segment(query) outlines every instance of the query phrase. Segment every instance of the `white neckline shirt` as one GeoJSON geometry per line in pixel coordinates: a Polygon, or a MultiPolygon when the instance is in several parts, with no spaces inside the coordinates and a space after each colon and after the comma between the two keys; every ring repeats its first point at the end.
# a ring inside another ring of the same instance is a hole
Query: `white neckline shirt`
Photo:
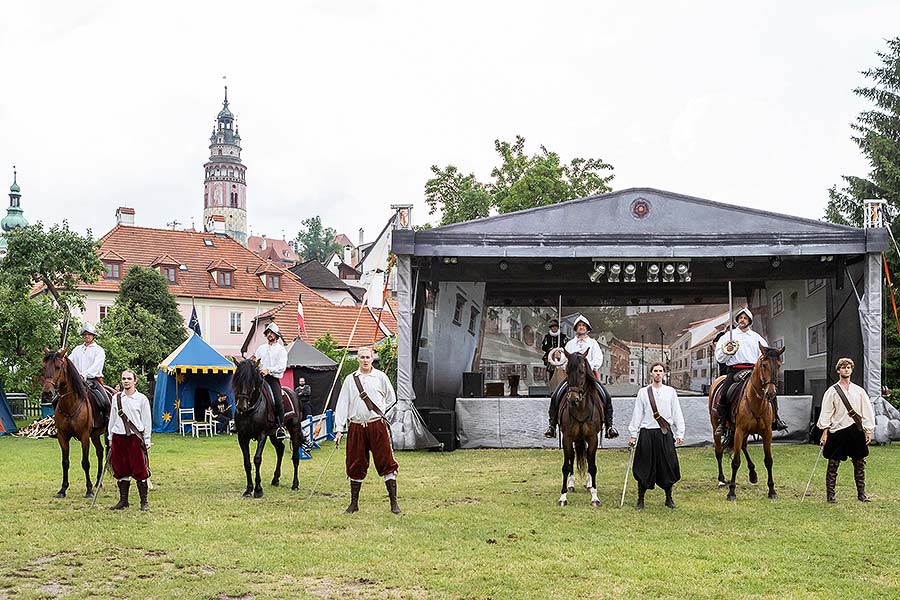
{"type": "Polygon", "coordinates": [[[75,347],[69,355],[69,359],[84,378],[102,378],[105,364],[105,350],[96,343],[92,343],[89,345],[82,344],[75,347]]]}
{"type": "MultiPolygon", "coordinates": [[[[676,390],[672,386],[663,385],[659,388],[653,387],[654,398],[660,415],[669,423],[674,437],[683,439],[685,431],[685,423],[676,390]]],[[[654,418],[647,391],[647,387],[642,387],[639,391],[636,398],[632,417],[629,427],[630,437],[636,437],[640,429],[660,429],[658,421],[654,418]]]]}
{"type": "Polygon", "coordinates": [[[592,370],[599,372],[603,364],[603,354],[597,341],[589,337],[582,339],[575,337],[567,342],[564,349],[571,354],[576,352],[581,353],[588,349],[587,360],[592,370]]]}
{"type": "Polygon", "coordinates": [[[136,390],[131,397],[122,392],[113,396],[108,429],[109,434],[127,435],[131,433],[126,430],[124,422],[118,413],[118,405],[117,396],[121,396],[121,408],[129,420],[142,435],[145,445],[150,445],[152,425],[152,416],[148,398],[142,393],[136,390]]]}
{"type": "Polygon", "coordinates": [[[267,369],[270,375],[280,380],[287,367],[287,352],[285,346],[278,340],[273,344],[265,343],[259,346],[255,354],[256,358],[260,361],[260,369],[267,369]]]}
{"type": "Polygon", "coordinates": [[[373,367],[370,373],[364,374],[358,370],[345,378],[335,410],[335,425],[336,431],[346,431],[347,422],[365,423],[380,418],[379,414],[370,410],[362,399],[353,378],[354,374],[358,375],[362,386],[371,401],[384,412],[396,402],[396,395],[389,379],[385,373],[373,367]]]}

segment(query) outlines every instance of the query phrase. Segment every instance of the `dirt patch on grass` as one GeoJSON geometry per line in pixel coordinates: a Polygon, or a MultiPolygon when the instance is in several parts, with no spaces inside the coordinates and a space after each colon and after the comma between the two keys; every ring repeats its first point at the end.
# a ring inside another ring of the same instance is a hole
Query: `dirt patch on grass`
{"type": "Polygon", "coordinates": [[[69,586],[61,584],[54,583],[41,586],[38,589],[43,593],[49,595],[53,597],[60,597],[68,594],[70,590],[69,586]]]}
{"type": "Polygon", "coordinates": [[[458,506],[478,504],[483,501],[479,498],[475,498],[466,496],[466,497],[446,500],[438,504],[437,507],[441,507],[458,506]]]}
{"type": "Polygon", "coordinates": [[[29,562],[33,565],[41,565],[55,561],[58,559],[71,557],[73,553],[67,552],[60,552],[38,557],[29,562]]]}
{"type": "Polygon", "coordinates": [[[408,588],[402,589],[384,586],[378,582],[365,578],[358,578],[346,580],[339,580],[324,578],[304,578],[299,581],[305,592],[311,596],[328,600],[360,600],[364,599],[387,600],[396,600],[405,599],[422,600],[432,597],[427,591],[421,588],[408,588]]]}
{"type": "Polygon", "coordinates": [[[225,594],[221,594],[213,600],[253,600],[254,596],[249,592],[238,596],[232,596],[225,594]]]}

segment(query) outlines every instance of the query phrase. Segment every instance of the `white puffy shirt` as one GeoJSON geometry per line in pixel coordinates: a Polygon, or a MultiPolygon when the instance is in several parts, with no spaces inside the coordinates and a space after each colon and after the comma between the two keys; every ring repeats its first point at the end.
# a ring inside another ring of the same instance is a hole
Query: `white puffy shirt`
{"type": "Polygon", "coordinates": [[[89,345],[82,344],[75,347],[69,355],[69,359],[84,378],[102,378],[105,361],[105,350],[96,343],[92,343],[89,345]]]}
{"type": "MultiPolygon", "coordinates": [[[[659,388],[653,387],[654,398],[660,415],[670,424],[674,437],[683,439],[685,430],[685,423],[676,390],[672,386],[663,385],[659,388]]],[[[631,437],[636,437],[640,429],[660,429],[659,424],[653,416],[653,412],[649,400],[647,387],[642,387],[637,394],[629,430],[631,437]]]]}
{"type": "Polygon", "coordinates": [[[724,363],[729,366],[737,364],[755,364],[760,356],[759,343],[768,348],[767,341],[750,328],[745,333],[737,327],[731,335],[727,332],[719,339],[716,345],[715,352],[715,358],[717,362],[724,363]],[[730,340],[730,335],[740,344],[737,352],[732,357],[724,353],[724,346],[730,340]]]}
{"type": "MultiPolygon", "coordinates": [[[[121,392],[121,408],[136,429],[142,433],[145,445],[150,445],[152,422],[151,410],[148,398],[136,389],[132,397],[121,392]]],[[[128,435],[124,422],[118,414],[117,394],[113,396],[108,427],[108,434],[128,435]]]]}
{"type": "Polygon", "coordinates": [[[565,347],[566,351],[571,354],[577,352],[582,354],[585,350],[589,350],[587,357],[588,362],[592,370],[599,372],[603,363],[603,354],[597,341],[589,337],[582,339],[577,337],[568,341],[565,347]]]}
{"type": "MultiPolygon", "coordinates": [[[[820,415],[816,425],[821,429],[828,429],[832,432],[839,431],[856,424],[847,412],[842,400],[832,384],[824,393],[820,415]]],[[[875,421],[871,401],[863,388],[851,382],[845,394],[851,407],[862,417],[862,423],[864,430],[871,432],[875,430],[875,421]]]]}
{"type": "MultiPolygon", "coordinates": [[[[353,373],[345,378],[335,409],[335,431],[346,431],[347,421],[366,422],[379,418],[378,414],[369,410],[361,398],[353,377],[353,373]]],[[[384,412],[395,402],[396,398],[395,392],[387,375],[378,369],[373,368],[369,374],[363,374],[358,370],[354,373],[359,376],[360,382],[370,400],[384,412]]]]}
{"type": "Polygon", "coordinates": [[[270,375],[279,379],[282,377],[287,366],[287,352],[285,346],[278,340],[273,344],[265,343],[259,346],[255,353],[256,358],[260,359],[260,369],[267,369],[270,375]]]}

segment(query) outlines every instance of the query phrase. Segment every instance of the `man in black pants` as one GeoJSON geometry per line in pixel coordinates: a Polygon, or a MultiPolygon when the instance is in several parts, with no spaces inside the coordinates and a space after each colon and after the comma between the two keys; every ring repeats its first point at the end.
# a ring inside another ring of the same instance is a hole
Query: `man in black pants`
{"type": "Polygon", "coordinates": [[[277,426],[276,433],[276,439],[285,439],[287,435],[284,426],[284,410],[280,380],[287,366],[287,353],[278,326],[272,321],[265,327],[264,332],[267,342],[260,345],[256,351],[255,356],[259,361],[260,370],[273,395],[277,426]]]}

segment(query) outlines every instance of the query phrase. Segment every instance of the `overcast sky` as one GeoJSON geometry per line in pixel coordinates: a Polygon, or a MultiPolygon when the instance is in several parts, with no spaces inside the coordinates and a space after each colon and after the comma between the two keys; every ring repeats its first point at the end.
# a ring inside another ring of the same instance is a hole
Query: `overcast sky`
{"type": "Polygon", "coordinates": [[[0,178],[5,193],[17,164],[26,219],[48,223],[66,219],[76,228],[101,235],[113,226],[116,206],[134,206],[138,225],[161,227],[172,220],[201,227],[204,167],[213,120],[221,107],[223,74],[242,138],[248,183],[248,218],[253,233],[294,237],[303,218],[315,215],[356,242],[356,231],[364,226],[368,242],[383,226],[392,203],[415,203],[414,222],[435,221],[421,200],[430,165],[454,164],[486,181],[496,161],[492,140],[525,136],[530,154],[543,144],[567,161],[575,156],[600,157],[615,166],[614,189],[645,186],[812,218],[821,217],[829,188],[844,174],[866,174],[866,165],[850,138],[850,124],[865,105],[851,90],[867,82],[859,72],[878,63],[874,52],[885,49],[884,39],[900,35],[900,1],[730,2],[464,2],[326,0],[319,2],[27,2],[5,3],[0,20],[0,178]]]}

